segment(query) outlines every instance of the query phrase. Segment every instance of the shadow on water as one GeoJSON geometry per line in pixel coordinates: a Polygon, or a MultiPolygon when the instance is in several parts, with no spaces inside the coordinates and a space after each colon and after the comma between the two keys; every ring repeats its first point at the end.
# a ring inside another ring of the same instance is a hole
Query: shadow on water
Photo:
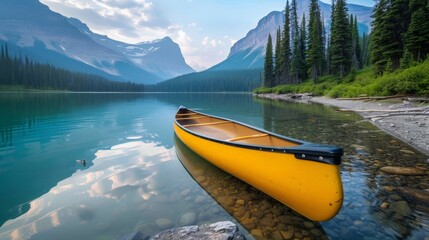
{"type": "Polygon", "coordinates": [[[203,189],[244,227],[256,237],[263,237],[269,239],[288,239],[309,237],[313,239],[328,239],[320,223],[309,220],[297,213],[296,213],[286,206],[242,181],[223,171],[202,158],[187,147],[175,136],[175,148],[179,159],[188,172],[203,189]]]}

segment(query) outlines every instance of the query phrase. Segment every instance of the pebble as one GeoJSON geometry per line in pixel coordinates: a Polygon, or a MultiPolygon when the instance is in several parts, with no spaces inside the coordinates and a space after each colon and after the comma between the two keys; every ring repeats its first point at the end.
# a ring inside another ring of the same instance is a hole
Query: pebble
{"type": "Polygon", "coordinates": [[[304,224],[303,225],[308,229],[314,228],[315,225],[313,223],[306,221],[302,223],[304,224]]]}
{"type": "Polygon", "coordinates": [[[283,238],[280,231],[275,231],[274,233],[273,231],[271,238],[275,240],[283,240],[283,238]]]}
{"type": "Polygon", "coordinates": [[[389,207],[389,203],[385,202],[384,202],[379,206],[384,209],[385,209],[389,207]]]}
{"type": "Polygon", "coordinates": [[[243,199],[239,199],[236,201],[237,205],[241,205],[241,206],[245,204],[245,201],[243,199]]]}
{"type": "Polygon", "coordinates": [[[409,150],[401,149],[399,151],[406,154],[415,155],[415,152],[409,150]]]}
{"type": "Polygon", "coordinates": [[[252,236],[256,239],[265,239],[263,234],[262,230],[257,228],[258,229],[252,229],[250,233],[251,233],[252,236]]]}
{"type": "Polygon", "coordinates": [[[294,235],[294,227],[290,226],[288,226],[286,231],[281,231],[281,234],[284,239],[289,240],[287,239],[292,239],[292,238],[294,235]]]}

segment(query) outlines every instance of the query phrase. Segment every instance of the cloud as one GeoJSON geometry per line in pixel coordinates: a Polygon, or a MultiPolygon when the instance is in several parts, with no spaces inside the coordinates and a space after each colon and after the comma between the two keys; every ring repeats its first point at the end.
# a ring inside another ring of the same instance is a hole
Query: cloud
{"type": "Polygon", "coordinates": [[[168,19],[164,17],[163,11],[155,4],[152,1],[144,0],[67,0],[63,1],[53,0],[41,0],[53,10],[69,17],[75,17],[88,24],[91,29],[96,32],[105,34],[112,38],[123,41],[129,41],[137,38],[151,40],[165,37],[167,28],[172,24],[168,19]]]}

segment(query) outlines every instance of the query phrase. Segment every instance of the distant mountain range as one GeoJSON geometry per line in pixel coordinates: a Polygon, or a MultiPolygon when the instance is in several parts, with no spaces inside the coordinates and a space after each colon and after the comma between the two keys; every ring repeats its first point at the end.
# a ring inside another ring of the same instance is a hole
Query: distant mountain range
{"type": "MultiPolygon", "coordinates": [[[[265,49],[269,33],[273,37],[274,41],[278,27],[283,27],[284,23],[284,11],[273,11],[259,21],[256,28],[249,31],[247,35],[238,41],[232,46],[229,54],[226,60],[212,67],[207,71],[210,71],[262,68],[264,61],[265,49]]],[[[362,34],[369,31],[372,12],[372,8],[353,4],[347,4],[349,13],[357,16],[360,34],[362,34]]],[[[331,5],[319,1],[319,5],[321,9],[324,19],[326,30],[329,31],[330,27],[331,5]]],[[[310,0],[304,0],[300,1],[297,1],[297,14],[301,20],[302,14],[305,14],[307,20],[309,15],[309,6],[310,0]]]]}
{"type": "Polygon", "coordinates": [[[77,19],[67,18],[52,11],[46,6],[35,0],[0,0],[0,41],[8,44],[10,52],[27,56],[37,62],[47,63],[70,70],[100,75],[115,80],[136,82],[150,84],[195,71],[186,64],[179,46],[167,37],[163,39],[150,42],[144,42],[136,44],[129,44],[113,40],[107,37],[94,33],[83,23],[77,19]]]}

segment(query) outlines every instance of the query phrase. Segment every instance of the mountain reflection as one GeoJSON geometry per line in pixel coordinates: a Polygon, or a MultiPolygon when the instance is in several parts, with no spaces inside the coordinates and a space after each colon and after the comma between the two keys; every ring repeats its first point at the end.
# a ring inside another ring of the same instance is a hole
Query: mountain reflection
{"type": "Polygon", "coordinates": [[[84,232],[89,231],[89,227],[103,227],[102,220],[113,219],[120,214],[127,211],[137,211],[145,206],[145,201],[150,201],[153,196],[157,194],[156,181],[159,165],[175,158],[172,150],[167,149],[152,142],[148,143],[140,141],[133,141],[117,145],[108,150],[102,150],[98,151],[91,167],[82,171],[78,171],[70,177],[60,182],[47,193],[30,203],[30,208],[28,212],[13,220],[7,221],[0,229],[0,239],[13,239],[42,238],[46,236],[54,237],[57,228],[80,229],[84,232]]]}

